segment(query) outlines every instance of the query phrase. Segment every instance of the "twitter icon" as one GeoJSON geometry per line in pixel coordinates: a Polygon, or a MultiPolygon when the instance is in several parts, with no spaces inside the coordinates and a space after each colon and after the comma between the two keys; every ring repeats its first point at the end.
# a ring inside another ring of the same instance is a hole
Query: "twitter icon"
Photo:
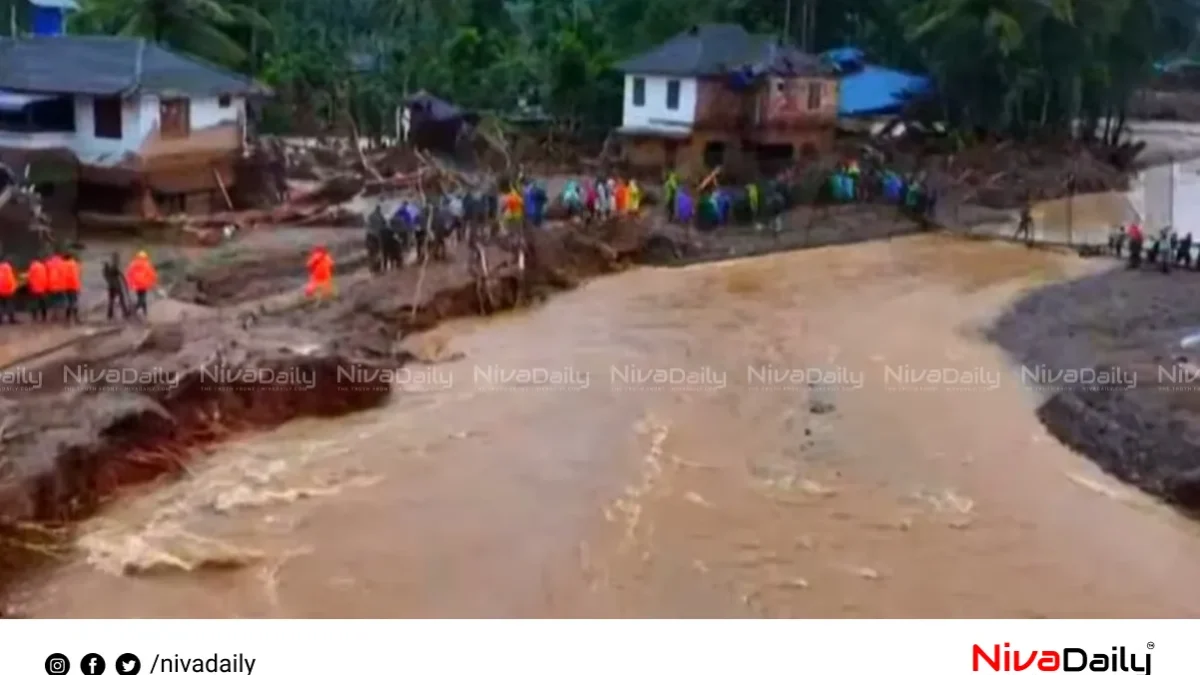
{"type": "Polygon", "coordinates": [[[116,675],[136,675],[140,672],[141,666],[140,660],[134,653],[123,653],[116,661],[116,675]]]}

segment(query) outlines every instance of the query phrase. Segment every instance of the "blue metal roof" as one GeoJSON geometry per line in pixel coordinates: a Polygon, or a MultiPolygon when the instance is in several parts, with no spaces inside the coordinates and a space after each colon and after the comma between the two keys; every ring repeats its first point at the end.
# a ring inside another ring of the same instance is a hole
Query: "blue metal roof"
{"type": "Polygon", "coordinates": [[[822,57],[835,64],[845,74],[839,78],[839,115],[845,117],[878,115],[896,112],[903,106],[907,97],[928,91],[932,83],[930,78],[892,69],[866,64],[863,51],[852,46],[826,51],[822,57]]]}
{"type": "Polygon", "coordinates": [[[47,8],[65,10],[79,10],[76,0],[29,0],[30,4],[42,8],[47,8]]]}

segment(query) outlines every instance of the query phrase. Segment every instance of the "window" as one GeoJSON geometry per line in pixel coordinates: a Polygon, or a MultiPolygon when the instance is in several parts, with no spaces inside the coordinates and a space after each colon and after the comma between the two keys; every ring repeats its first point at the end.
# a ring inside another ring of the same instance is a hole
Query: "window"
{"type": "Polygon", "coordinates": [[[22,104],[5,106],[0,112],[0,130],[24,133],[55,132],[74,132],[75,128],[74,102],[71,96],[62,96],[58,97],[35,97],[22,104]]]}
{"type": "Polygon", "coordinates": [[[190,101],[186,99],[165,99],[160,102],[160,133],[163,138],[182,137],[190,134],[190,101]]]}
{"type": "Polygon", "coordinates": [[[122,139],[122,100],[118,97],[96,97],[93,102],[94,132],[95,137],[107,139],[122,139]]]}
{"type": "Polygon", "coordinates": [[[669,80],[667,84],[666,101],[666,105],[669,110],[678,110],[680,103],[680,80],[669,80]]]}
{"type": "Polygon", "coordinates": [[[632,104],[636,107],[643,107],[645,104],[645,79],[641,77],[633,77],[632,94],[632,104]]]}
{"type": "Polygon", "coordinates": [[[822,97],[822,84],[817,82],[808,84],[807,99],[807,106],[809,110],[815,110],[821,107],[822,97]]]}
{"type": "Polygon", "coordinates": [[[232,104],[232,97],[229,95],[223,95],[218,98],[218,104],[220,108],[229,108],[232,104]]]}

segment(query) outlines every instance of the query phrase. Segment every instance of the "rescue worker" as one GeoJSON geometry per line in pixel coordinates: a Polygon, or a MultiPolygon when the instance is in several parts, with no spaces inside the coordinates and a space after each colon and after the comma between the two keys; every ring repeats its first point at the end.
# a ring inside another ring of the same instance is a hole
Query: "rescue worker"
{"type": "Polygon", "coordinates": [[[119,303],[123,318],[129,318],[130,312],[127,297],[127,288],[126,281],[121,272],[118,252],[113,252],[109,261],[105,262],[102,268],[102,273],[107,289],[107,320],[113,320],[115,305],[119,303]]]}
{"type": "Polygon", "coordinates": [[[30,310],[33,320],[47,321],[48,317],[48,302],[47,295],[49,291],[48,274],[45,264],[40,260],[34,259],[27,270],[26,279],[27,290],[30,300],[30,310]]]}
{"type": "Polygon", "coordinates": [[[135,316],[140,311],[144,319],[148,317],[148,294],[155,286],[157,282],[157,273],[146,251],[139,251],[126,269],[126,280],[129,287],[134,293],[135,297],[133,312],[135,316]]]}
{"type": "Polygon", "coordinates": [[[333,274],[334,262],[325,245],[317,245],[313,250],[308,259],[307,264],[309,279],[305,289],[306,296],[312,298],[318,295],[322,298],[327,298],[333,295],[333,274]]]}
{"type": "Polygon", "coordinates": [[[74,256],[68,253],[64,257],[62,265],[63,275],[64,319],[68,322],[79,321],[79,296],[82,289],[82,281],[80,264],[74,256]]]}
{"type": "Polygon", "coordinates": [[[65,280],[62,256],[56,251],[46,261],[48,292],[48,308],[51,315],[57,314],[57,308],[65,306],[65,280]]]}
{"type": "Polygon", "coordinates": [[[17,323],[15,311],[16,296],[19,284],[16,274],[11,264],[6,260],[0,260],[0,325],[6,317],[13,324],[17,323]]]}
{"type": "Polygon", "coordinates": [[[1142,250],[1144,243],[1144,234],[1139,224],[1135,221],[1128,226],[1127,235],[1130,253],[1129,266],[1132,269],[1140,267],[1141,261],[1142,250]]]}

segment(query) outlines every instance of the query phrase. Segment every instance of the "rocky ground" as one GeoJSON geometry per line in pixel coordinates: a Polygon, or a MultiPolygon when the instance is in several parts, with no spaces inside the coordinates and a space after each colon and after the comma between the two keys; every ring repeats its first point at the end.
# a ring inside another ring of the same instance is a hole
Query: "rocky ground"
{"type": "Polygon", "coordinates": [[[1021,363],[1068,372],[1093,373],[1118,381],[1109,386],[1066,386],[1049,392],[1038,414],[1051,433],[1113,475],[1190,511],[1200,506],[1200,382],[1193,369],[1200,353],[1181,346],[1181,340],[1200,329],[1200,310],[1194,300],[1200,288],[1200,273],[1180,270],[1166,276],[1159,271],[1116,269],[1111,272],[1040,290],[1017,303],[993,328],[992,337],[1021,363]]]}

